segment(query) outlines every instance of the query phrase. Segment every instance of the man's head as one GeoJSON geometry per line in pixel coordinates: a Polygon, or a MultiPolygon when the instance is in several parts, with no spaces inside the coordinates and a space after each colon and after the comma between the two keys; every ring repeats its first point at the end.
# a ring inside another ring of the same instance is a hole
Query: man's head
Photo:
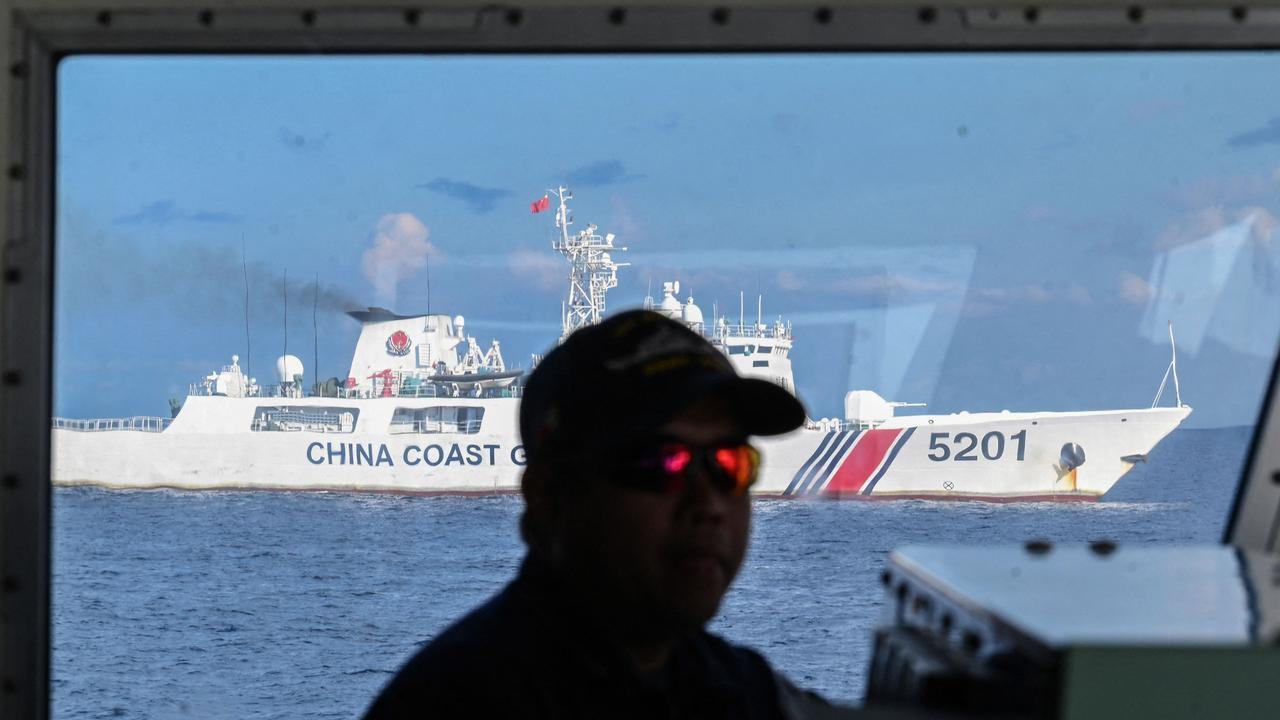
{"type": "Polygon", "coordinates": [[[521,431],[528,459],[523,486],[527,508],[522,528],[532,553],[625,620],[639,627],[698,627],[713,616],[744,557],[750,522],[749,484],[754,480],[760,457],[747,438],[790,431],[804,422],[804,409],[788,391],[765,381],[738,377],[728,360],[700,336],[679,323],[647,311],[625,312],[576,333],[545,357],[528,381],[520,414],[521,431]]]}

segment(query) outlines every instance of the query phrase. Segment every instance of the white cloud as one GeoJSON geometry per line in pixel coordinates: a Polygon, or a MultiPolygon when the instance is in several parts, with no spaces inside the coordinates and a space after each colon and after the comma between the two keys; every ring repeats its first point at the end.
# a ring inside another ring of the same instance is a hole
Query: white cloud
{"type": "Polygon", "coordinates": [[[1165,228],[1156,241],[1156,250],[1166,250],[1200,240],[1228,226],[1252,217],[1252,231],[1254,239],[1264,242],[1269,242],[1273,232],[1280,224],[1280,219],[1266,208],[1258,206],[1248,206],[1230,210],[1220,205],[1214,205],[1201,208],[1165,228]]]}
{"type": "Polygon", "coordinates": [[[1155,294],[1155,288],[1144,279],[1132,273],[1126,271],[1119,274],[1120,297],[1127,302],[1139,305],[1145,305],[1155,294]]]}
{"type": "Polygon", "coordinates": [[[551,289],[562,285],[566,282],[568,265],[559,257],[546,252],[524,248],[512,252],[506,256],[507,266],[514,274],[528,278],[540,289],[551,289]]]}
{"type": "Polygon", "coordinates": [[[804,278],[790,270],[783,269],[778,271],[776,279],[777,286],[784,290],[799,290],[804,288],[807,284],[804,278]]]}
{"type": "Polygon", "coordinates": [[[381,216],[371,238],[371,245],[362,255],[362,269],[365,277],[373,286],[380,303],[393,306],[396,297],[397,287],[402,282],[413,277],[426,267],[428,254],[436,254],[436,249],[428,240],[429,231],[423,222],[410,213],[394,213],[381,216]]]}
{"type": "Polygon", "coordinates": [[[1053,294],[1041,285],[1030,285],[1002,288],[976,288],[974,292],[976,296],[985,300],[997,302],[1014,303],[1019,304],[1029,302],[1043,303],[1053,299],[1053,294]]]}

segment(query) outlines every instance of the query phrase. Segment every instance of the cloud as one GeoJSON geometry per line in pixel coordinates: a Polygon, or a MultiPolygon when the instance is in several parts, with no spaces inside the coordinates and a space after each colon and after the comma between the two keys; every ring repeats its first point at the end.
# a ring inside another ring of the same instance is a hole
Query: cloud
{"type": "Polygon", "coordinates": [[[1280,219],[1267,208],[1256,206],[1238,207],[1230,210],[1220,205],[1207,207],[1191,213],[1166,227],[1157,238],[1154,250],[1163,251],[1202,239],[1227,226],[1251,216],[1254,218],[1253,229],[1256,239],[1269,241],[1272,231],[1280,225],[1280,219]]]}
{"type": "Polygon", "coordinates": [[[1032,304],[1063,303],[1080,306],[1092,305],[1094,301],[1093,294],[1085,287],[1077,283],[1065,284],[1051,283],[1047,285],[1029,284],[1004,287],[973,287],[963,300],[963,313],[969,317],[987,317],[997,314],[1010,307],[1017,307],[1032,304]]]}
{"type": "Polygon", "coordinates": [[[507,265],[511,272],[531,279],[536,286],[543,289],[550,289],[563,285],[567,278],[567,265],[558,257],[545,252],[528,249],[519,249],[507,255],[506,259],[507,265]]]}
{"type": "Polygon", "coordinates": [[[1144,305],[1155,296],[1155,288],[1144,279],[1132,273],[1126,271],[1119,274],[1119,291],[1121,299],[1129,303],[1137,305],[1144,305]]]}
{"type": "Polygon", "coordinates": [[[1248,148],[1271,144],[1280,144],[1280,118],[1271,118],[1265,126],[1237,134],[1227,139],[1226,146],[1234,148],[1248,148]]]}
{"type": "Polygon", "coordinates": [[[149,204],[133,213],[115,218],[113,223],[127,225],[168,225],[185,222],[204,223],[235,223],[240,221],[241,217],[227,212],[204,210],[189,211],[181,208],[172,200],[161,200],[149,204]]]}
{"type": "Polygon", "coordinates": [[[428,254],[434,254],[438,251],[428,240],[429,231],[421,221],[410,213],[393,213],[381,216],[370,239],[370,247],[363,253],[361,266],[365,277],[374,288],[379,301],[388,306],[395,304],[397,286],[426,267],[428,254]]]}
{"type": "Polygon", "coordinates": [[[621,161],[615,159],[598,161],[569,171],[566,175],[566,180],[569,185],[591,187],[623,183],[644,177],[641,175],[631,174],[627,172],[621,161]]]}
{"type": "Polygon", "coordinates": [[[803,289],[807,284],[804,278],[790,270],[784,269],[778,271],[776,278],[776,283],[780,289],[790,291],[803,289]]]}
{"type": "Polygon", "coordinates": [[[1040,303],[1047,302],[1054,298],[1054,294],[1044,287],[1037,285],[1026,285],[1017,287],[997,288],[975,288],[974,293],[980,299],[995,302],[1016,303],[1020,304],[1029,302],[1040,303]]]}
{"type": "Polygon", "coordinates": [[[1237,206],[1262,203],[1275,197],[1278,183],[1280,185],[1280,172],[1267,173],[1252,173],[1212,176],[1201,178],[1171,192],[1170,196],[1174,204],[1186,210],[1200,210],[1211,205],[1237,206]]]}
{"type": "Polygon", "coordinates": [[[460,181],[439,177],[427,183],[418,184],[417,187],[424,188],[436,193],[461,201],[470,206],[473,211],[479,214],[489,213],[494,209],[499,201],[512,194],[510,190],[495,188],[487,188],[460,181]]]}
{"type": "Polygon", "coordinates": [[[1050,205],[1038,204],[1029,206],[1023,209],[1019,218],[1023,222],[1031,225],[1044,226],[1058,228],[1079,234],[1094,234],[1108,230],[1114,226],[1114,221],[1103,218],[1091,217],[1077,214],[1073,211],[1050,205]]]}
{"type": "Polygon", "coordinates": [[[942,294],[954,293],[962,289],[960,285],[952,281],[897,273],[873,273],[875,274],[853,275],[831,284],[832,290],[854,294],[880,294],[892,292],[899,293],[942,294]]]}
{"type": "Polygon", "coordinates": [[[1070,302],[1079,305],[1088,305],[1093,303],[1093,297],[1089,290],[1083,286],[1078,284],[1074,284],[1065,289],[1064,298],[1070,302]]]}
{"type": "Polygon", "coordinates": [[[295,151],[321,151],[330,137],[330,133],[326,132],[322,135],[309,137],[285,127],[280,127],[277,133],[278,140],[286,147],[295,151]]]}

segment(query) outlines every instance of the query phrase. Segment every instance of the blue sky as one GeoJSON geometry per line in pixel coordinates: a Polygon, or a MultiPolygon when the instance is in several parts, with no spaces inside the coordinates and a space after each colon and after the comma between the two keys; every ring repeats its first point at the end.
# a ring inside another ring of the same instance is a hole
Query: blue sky
{"type": "Polygon", "coordinates": [[[509,364],[522,365],[555,340],[566,265],[549,250],[551,217],[529,214],[528,203],[561,182],[573,187],[578,228],[592,221],[631,249],[610,307],[639,305],[649,285],[678,278],[701,305],[737,313],[738,292],[795,322],[797,388],[815,416],[839,415],[843,391],[864,386],[941,413],[967,409],[1064,410],[1148,405],[1169,356],[1149,327],[1222,306],[1213,329],[1179,358],[1185,400],[1196,407],[1192,426],[1251,423],[1273,360],[1280,291],[1271,231],[1280,206],[1280,103],[1268,89],[1280,65],[1272,54],[1238,54],[264,58],[78,57],[59,67],[56,413],[76,417],[166,414],[168,399],[245,348],[243,246],[250,284],[251,363],[260,378],[285,347],[282,276],[289,276],[288,349],[313,369],[312,292],[318,280],[320,375],[345,376],[358,327],[340,311],[379,303],[404,314],[426,310],[429,255],[432,311],[464,315],[482,344],[499,337],[509,364]],[[1250,284],[1249,302],[1223,302],[1223,288],[1160,287],[1156,259],[1242,221],[1249,225],[1230,287],[1250,284]],[[384,276],[368,273],[365,258],[379,243],[382,227],[384,276]]]}

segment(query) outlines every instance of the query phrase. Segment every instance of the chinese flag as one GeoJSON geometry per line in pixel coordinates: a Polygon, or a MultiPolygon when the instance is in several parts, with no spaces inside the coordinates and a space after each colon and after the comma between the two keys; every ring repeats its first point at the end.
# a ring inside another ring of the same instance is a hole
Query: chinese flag
{"type": "Polygon", "coordinates": [[[549,197],[544,194],[544,197],[531,203],[531,212],[535,214],[549,209],[549,197]]]}

